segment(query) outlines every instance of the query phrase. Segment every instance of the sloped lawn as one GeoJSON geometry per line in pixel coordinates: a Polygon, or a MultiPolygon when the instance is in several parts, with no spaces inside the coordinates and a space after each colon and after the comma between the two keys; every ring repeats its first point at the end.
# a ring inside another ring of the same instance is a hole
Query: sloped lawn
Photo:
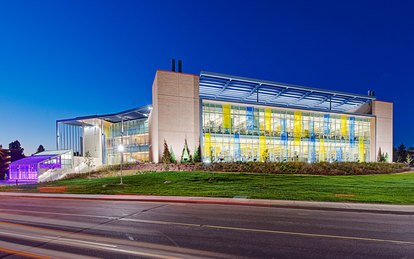
{"type": "Polygon", "coordinates": [[[263,174],[229,173],[193,172],[160,172],[158,173],[146,173],[134,175],[124,176],[124,185],[119,185],[120,177],[110,177],[89,179],[81,178],[52,182],[54,183],[1,187],[0,191],[60,192],[98,194],[133,194],[219,197],[239,197],[269,199],[296,200],[329,201],[341,201],[387,203],[404,204],[414,204],[414,173],[382,175],[345,176],[280,175],[266,175],[266,188],[262,190],[263,182],[263,174]],[[165,179],[172,182],[164,183],[165,179]],[[60,187],[58,188],[43,188],[45,187],[60,187]]]}

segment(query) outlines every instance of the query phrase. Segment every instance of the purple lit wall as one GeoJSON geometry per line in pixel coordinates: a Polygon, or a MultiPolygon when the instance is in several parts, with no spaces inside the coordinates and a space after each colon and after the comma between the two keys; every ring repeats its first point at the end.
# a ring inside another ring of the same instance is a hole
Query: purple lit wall
{"type": "Polygon", "coordinates": [[[54,169],[61,168],[61,156],[54,158],[46,161],[39,164],[39,168],[42,169],[54,169]]]}
{"type": "Polygon", "coordinates": [[[10,164],[9,169],[9,176],[8,180],[12,181],[15,180],[33,180],[37,181],[38,177],[38,169],[50,169],[61,168],[61,156],[55,157],[57,155],[40,155],[38,156],[33,156],[21,159],[14,162],[10,164]]]}
{"type": "Polygon", "coordinates": [[[37,168],[37,164],[10,164],[9,171],[10,175],[9,180],[37,180],[38,172],[37,168]]]}

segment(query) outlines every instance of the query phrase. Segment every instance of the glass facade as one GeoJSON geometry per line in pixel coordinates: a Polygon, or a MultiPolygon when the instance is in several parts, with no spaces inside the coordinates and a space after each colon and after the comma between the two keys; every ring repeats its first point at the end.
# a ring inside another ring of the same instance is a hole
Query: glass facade
{"type": "Polygon", "coordinates": [[[82,154],[82,145],[83,135],[82,124],[80,125],[76,125],[72,124],[68,123],[59,123],[57,124],[58,128],[58,144],[59,150],[72,150],[74,155],[77,156],[81,156],[82,154]]]}
{"type": "Polygon", "coordinates": [[[242,161],[293,161],[316,162],[324,161],[333,162],[350,161],[369,162],[371,146],[371,123],[372,117],[329,113],[258,106],[249,106],[231,103],[217,103],[203,100],[202,111],[203,155],[203,160],[217,162],[242,161]]]}
{"type": "Polygon", "coordinates": [[[149,161],[149,146],[148,123],[148,119],[147,119],[132,120],[123,122],[123,129],[124,133],[122,137],[122,122],[117,123],[113,123],[107,126],[104,126],[105,147],[104,148],[104,164],[120,164],[120,153],[117,148],[123,143],[124,149],[123,156],[123,162],[126,163],[144,162],[149,161]]]}

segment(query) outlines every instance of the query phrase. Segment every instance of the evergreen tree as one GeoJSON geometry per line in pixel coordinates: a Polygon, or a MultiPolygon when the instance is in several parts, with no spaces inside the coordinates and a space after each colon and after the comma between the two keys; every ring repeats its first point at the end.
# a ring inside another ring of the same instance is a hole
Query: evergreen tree
{"type": "Polygon", "coordinates": [[[381,158],[382,154],[381,151],[381,147],[379,147],[377,158],[377,162],[381,162],[381,158]]]}
{"type": "Polygon", "coordinates": [[[402,144],[397,148],[396,153],[396,161],[399,162],[404,162],[406,158],[406,147],[402,144]]]}
{"type": "Polygon", "coordinates": [[[39,145],[39,148],[38,146],[37,150],[35,154],[45,151],[44,147],[42,146],[44,145],[39,145]]]}
{"type": "Polygon", "coordinates": [[[200,144],[196,150],[195,148],[195,151],[193,155],[193,161],[196,162],[201,162],[202,158],[201,157],[201,151],[200,144]]]}
{"type": "Polygon", "coordinates": [[[169,166],[169,165],[171,162],[171,154],[168,148],[168,146],[166,141],[164,138],[164,150],[162,158],[162,162],[165,170],[168,170],[169,166]]]}
{"type": "Polygon", "coordinates": [[[171,162],[172,163],[176,164],[177,162],[175,155],[173,151],[172,146],[170,146],[170,150],[171,162]]]}
{"type": "Polygon", "coordinates": [[[24,150],[21,146],[20,142],[17,140],[13,142],[12,141],[9,145],[9,148],[11,156],[11,162],[24,158],[25,156],[23,152],[24,152],[24,150]]]}
{"type": "Polygon", "coordinates": [[[187,142],[187,139],[185,139],[185,143],[182,153],[181,159],[181,163],[187,163],[192,161],[192,157],[191,157],[187,142]]]}

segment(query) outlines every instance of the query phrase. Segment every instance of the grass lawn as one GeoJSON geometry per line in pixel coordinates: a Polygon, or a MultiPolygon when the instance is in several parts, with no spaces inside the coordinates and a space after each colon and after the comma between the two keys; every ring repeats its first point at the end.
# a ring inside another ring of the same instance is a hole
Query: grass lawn
{"type": "Polygon", "coordinates": [[[267,199],[326,201],[341,201],[387,203],[404,204],[414,204],[414,173],[385,175],[345,176],[322,176],[300,175],[266,175],[266,189],[259,188],[263,185],[263,174],[230,173],[192,172],[168,172],[168,179],[171,183],[164,183],[166,176],[165,172],[149,173],[124,176],[124,186],[117,185],[120,181],[120,177],[112,177],[88,179],[82,178],[58,181],[52,183],[15,186],[0,187],[0,191],[15,190],[38,192],[38,187],[67,186],[67,193],[112,194],[134,194],[221,197],[241,197],[267,199]],[[211,177],[215,178],[209,182],[211,177]]]}

